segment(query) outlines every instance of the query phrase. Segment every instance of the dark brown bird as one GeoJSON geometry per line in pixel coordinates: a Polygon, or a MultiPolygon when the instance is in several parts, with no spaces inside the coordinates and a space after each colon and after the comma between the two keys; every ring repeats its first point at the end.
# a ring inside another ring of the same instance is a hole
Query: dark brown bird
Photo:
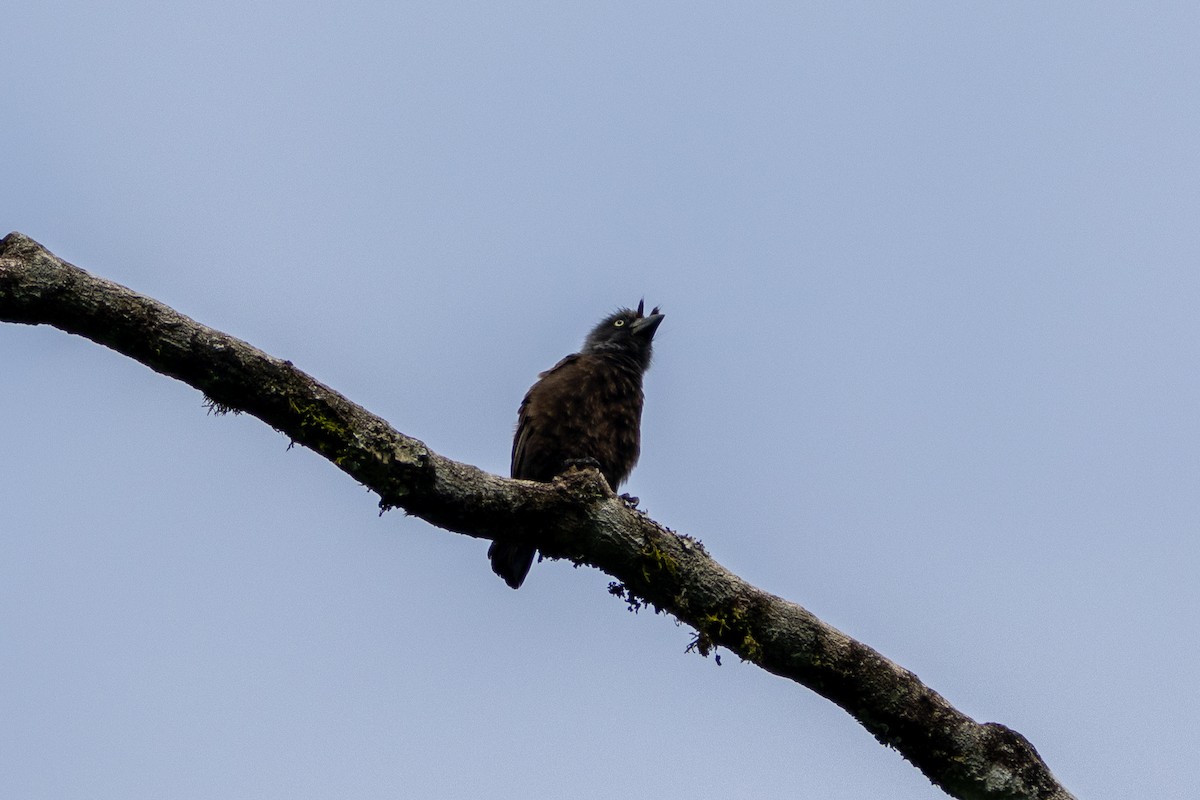
{"type": "MultiPolygon", "coordinates": [[[[653,337],[664,317],[656,306],[647,316],[643,314],[644,302],[640,302],[636,310],[620,309],[602,321],[587,336],[580,352],[568,356],[543,373],[527,393],[519,409],[510,470],[511,477],[549,482],[573,464],[596,466],[614,491],[628,478],[640,455],[640,422],[643,404],[642,378],[651,363],[653,337]]],[[[514,590],[523,583],[537,550],[529,544],[494,542],[487,551],[494,571],[514,590]]]]}

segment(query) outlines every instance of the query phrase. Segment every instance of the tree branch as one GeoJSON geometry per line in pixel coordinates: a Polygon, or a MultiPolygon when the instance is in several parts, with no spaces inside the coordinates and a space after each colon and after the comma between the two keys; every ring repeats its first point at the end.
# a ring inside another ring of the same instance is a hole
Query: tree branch
{"type": "Polygon", "coordinates": [[[905,669],[825,623],[800,606],[752,586],[714,561],[696,540],[672,532],[614,496],[596,470],[573,471],[550,484],[505,479],[443,457],[301,371],[237,339],[203,325],[158,302],[64,262],[27,237],[15,232],[0,240],[0,321],[50,325],[107,346],[203,392],[218,410],[246,411],[320,455],[379,495],[382,509],[398,507],[439,527],[478,538],[533,542],[546,555],[593,566],[618,579],[611,590],[636,608],[646,604],[697,629],[696,647],[702,654],[719,645],[770,672],[804,685],[846,710],[881,743],[896,749],[949,795],[966,800],[1028,798],[1067,800],[1073,796],[1057,782],[1034,748],[1022,735],[996,723],[975,723],[905,669]]]}

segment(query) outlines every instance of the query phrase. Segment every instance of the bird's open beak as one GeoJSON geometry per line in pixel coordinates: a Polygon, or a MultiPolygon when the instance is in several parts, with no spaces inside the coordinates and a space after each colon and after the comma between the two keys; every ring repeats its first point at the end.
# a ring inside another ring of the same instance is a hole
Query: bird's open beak
{"type": "Polygon", "coordinates": [[[631,327],[633,334],[648,340],[652,339],[658,326],[663,320],[666,315],[658,313],[652,313],[651,315],[634,320],[631,327]]]}

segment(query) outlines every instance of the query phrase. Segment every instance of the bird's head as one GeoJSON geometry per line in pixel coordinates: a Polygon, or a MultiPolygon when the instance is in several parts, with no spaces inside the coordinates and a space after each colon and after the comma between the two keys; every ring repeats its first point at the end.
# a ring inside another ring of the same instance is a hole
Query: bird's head
{"type": "Polygon", "coordinates": [[[614,354],[632,358],[643,370],[649,366],[652,354],[652,342],[657,328],[665,317],[655,306],[648,315],[644,314],[644,301],[639,301],[637,309],[620,309],[602,320],[589,334],[585,340],[582,352],[592,354],[614,354]]]}

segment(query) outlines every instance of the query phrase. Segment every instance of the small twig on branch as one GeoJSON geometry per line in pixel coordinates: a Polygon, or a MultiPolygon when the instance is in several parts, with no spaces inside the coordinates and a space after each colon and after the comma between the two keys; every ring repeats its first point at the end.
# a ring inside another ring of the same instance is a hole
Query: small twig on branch
{"type": "Polygon", "coordinates": [[[614,496],[596,470],[573,471],[550,484],[505,479],[439,455],[285,361],[273,357],[240,340],[203,325],[158,302],[64,262],[27,237],[15,232],[0,240],[0,321],[50,325],[104,345],[203,392],[214,412],[245,411],[322,456],[379,495],[382,509],[398,507],[441,528],[479,538],[532,542],[546,555],[593,566],[616,578],[611,590],[636,606],[671,614],[697,631],[694,647],[703,653],[720,646],[770,672],[805,686],[845,709],[882,743],[894,748],[948,794],[965,800],[1029,798],[1067,800],[1073,796],[1057,782],[1034,748],[1022,735],[996,723],[977,723],[924,684],[914,674],[820,620],[800,606],[753,587],[714,561],[699,543],[662,526],[614,496]]]}

